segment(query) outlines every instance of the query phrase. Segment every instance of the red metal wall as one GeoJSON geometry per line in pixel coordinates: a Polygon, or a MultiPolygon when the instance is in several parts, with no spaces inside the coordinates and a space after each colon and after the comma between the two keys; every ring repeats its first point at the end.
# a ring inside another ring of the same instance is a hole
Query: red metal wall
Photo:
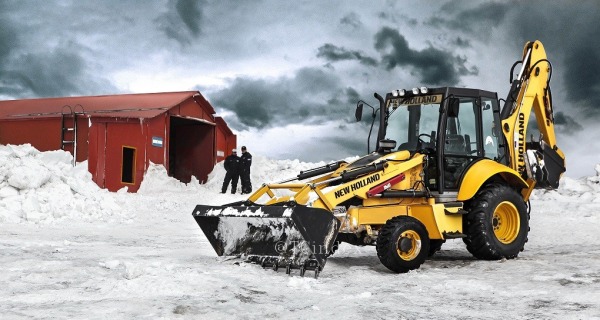
{"type": "Polygon", "coordinates": [[[105,179],[105,159],[106,137],[106,123],[94,121],[90,129],[89,138],[89,144],[88,148],[89,152],[88,166],[88,170],[92,175],[92,180],[102,188],[106,188],[105,179]]]}
{"type": "Polygon", "coordinates": [[[111,191],[116,191],[124,187],[128,187],[128,192],[136,192],[139,188],[145,172],[147,168],[147,125],[138,119],[116,119],[112,118],[106,119],[100,118],[92,119],[92,124],[89,137],[89,154],[88,169],[92,174],[92,178],[98,185],[111,191]],[[134,148],[136,151],[134,176],[133,183],[122,182],[123,158],[123,147],[134,148]]]}
{"type": "Polygon", "coordinates": [[[232,148],[229,148],[227,144],[227,140],[225,134],[222,129],[218,126],[217,125],[216,136],[216,162],[219,162],[224,160],[231,152],[232,148]]]}
{"type": "MultiPolygon", "coordinates": [[[[237,143],[235,135],[231,134],[225,130],[221,126],[217,126],[216,135],[216,162],[223,161],[226,157],[230,155],[232,149],[237,148],[237,143]]],[[[238,151],[238,153],[242,151],[238,151]]]]}
{"type": "MultiPolygon", "coordinates": [[[[8,120],[0,121],[0,144],[10,144],[17,145],[29,143],[38,150],[43,151],[57,150],[61,149],[61,117],[55,118],[30,118],[15,120],[8,120]]],[[[88,157],[88,118],[78,118],[77,149],[77,162],[85,161],[88,157]]],[[[66,145],[65,150],[73,154],[73,150],[72,145],[66,145]]]]}
{"type": "Polygon", "coordinates": [[[60,149],[61,129],[60,119],[45,118],[43,119],[24,119],[16,121],[12,120],[0,121],[0,144],[12,144],[16,145],[29,143],[36,148],[41,151],[55,150],[60,149]]]}
{"type": "Polygon", "coordinates": [[[145,119],[147,133],[145,139],[146,139],[147,151],[146,167],[148,167],[150,162],[157,164],[162,164],[166,167],[168,164],[168,124],[169,116],[165,113],[151,119],[145,119]],[[162,141],[162,146],[154,146],[152,142],[153,138],[155,138],[162,141]]]}
{"type": "Polygon", "coordinates": [[[216,162],[223,161],[226,157],[230,155],[232,149],[237,148],[237,137],[231,131],[227,126],[223,119],[219,117],[215,117],[215,121],[217,125],[216,136],[216,162]]]}

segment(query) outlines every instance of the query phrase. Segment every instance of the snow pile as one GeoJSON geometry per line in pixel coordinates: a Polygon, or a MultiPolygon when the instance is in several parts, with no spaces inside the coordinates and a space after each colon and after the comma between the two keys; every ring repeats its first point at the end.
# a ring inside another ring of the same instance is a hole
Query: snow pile
{"type": "MultiPolygon", "coordinates": [[[[187,184],[168,176],[163,165],[150,164],[137,194],[126,193],[124,188],[115,194],[100,188],[92,181],[91,175],[87,170],[87,162],[80,163],[74,168],[71,164],[72,158],[69,153],[61,150],[41,152],[28,144],[19,146],[12,145],[0,146],[0,222],[10,222],[53,223],[61,220],[92,222],[103,221],[130,222],[142,208],[149,209],[159,217],[165,209],[170,209],[174,212],[192,212],[195,204],[218,205],[246,199],[245,195],[240,195],[241,182],[238,182],[238,193],[234,195],[220,193],[225,171],[222,162],[218,163],[209,175],[206,183],[201,185],[195,177],[187,184]]],[[[596,167],[596,176],[578,179],[565,177],[561,180],[559,189],[550,191],[536,190],[532,196],[532,200],[562,201],[567,202],[579,199],[581,203],[600,203],[600,163],[596,167]]],[[[258,189],[262,183],[277,182],[297,176],[300,172],[326,165],[326,162],[310,163],[297,160],[274,160],[256,155],[250,172],[254,190],[258,189]]],[[[344,159],[350,162],[357,158],[344,159]]]]}
{"type": "Polygon", "coordinates": [[[75,218],[79,220],[104,220],[118,212],[120,208],[113,200],[108,191],[99,188],[91,179],[91,175],[87,170],[87,162],[80,163],[74,169],[71,164],[72,158],[69,153],[61,150],[45,152],[41,152],[28,144],[18,146],[10,145],[4,146],[0,145],[0,222],[49,222],[59,219],[75,218]]]}
{"type": "Polygon", "coordinates": [[[578,198],[579,202],[587,202],[600,203],[600,164],[595,165],[596,176],[588,177],[584,177],[579,179],[575,179],[567,177],[563,177],[560,182],[558,189],[549,191],[543,190],[539,190],[533,194],[532,199],[548,200],[549,201],[555,200],[568,202],[578,198]]]}
{"type": "Polygon", "coordinates": [[[199,191],[200,184],[196,178],[192,176],[190,183],[186,184],[172,177],[168,176],[166,169],[163,165],[158,165],[151,162],[146,172],[137,193],[140,194],[150,195],[155,194],[161,194],[167,192],[192,191],[199,191]]]}

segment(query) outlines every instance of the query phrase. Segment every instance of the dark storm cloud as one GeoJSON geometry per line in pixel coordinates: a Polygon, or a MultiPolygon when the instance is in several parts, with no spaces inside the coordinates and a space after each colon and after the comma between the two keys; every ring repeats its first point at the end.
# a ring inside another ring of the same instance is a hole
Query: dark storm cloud
{"type": "Polygon", "coordinates": [[[358,29],[362,27],[363,25],[359,17],[356,13],[353,12],[346,15],[342,18],[340,20],[340,24],[342,25],[351,27],[353,29],[358,29]]]}
{"type": "Polygon", "coordinates": [[[292,77],[283,77],[270,81],[262,79],[238,78],[232,81],[229,87],[211,95],[211,103],[216,107],[234,111],[241,126],[236,127],[235,120],[232,126],[237,129],[244,129],[248,127],[264,128],[299,123],[318,123],[331,120],[343,120],[350,121],[358,93],[354,89],[341,87],[340,80],[334,75],[317,68],[302,68],[292,77]]]}
{"type": "Polygon", "coordinates": [[[3,70],[3,66],[7,63],[4,60],[8,58],[12,50],[19,45],[19,40],[17,34],[17,30],[15,29],[13,21],[10,20],[9,12],[8,3],[4,2],[0,2],[0,70],[3,70]]]}
{"type": "Polygon", "coordinates": [[[528,11],[539,7],[539,13],[528,18],[521,12],[515,12],[515,20],[508,22],[520,39],[529,40],[539,39],[543,42],[550,60],[553,64],[553,73],[561,75],[566,91],[567,102],[565,106],[559,106],[565,113],[573,116],[578,113],[580,119],[589,118],[600,119],[600,37],[598,37],[598,12],[600,12],[600,3],[596,1],[578,1],[575,6],[569,1],[550,2],[533,1],[525,3],[523,9],[528,11]]]}
{"type": "Polygon", "coordinates": [[[571,117],[567,115],[562,112],[556,112],[555,115],[554,120],[557,130],[564,133],[571,134],[575,133],[582,130],[584,128],[580,124],[571,117]]]}
{"type": "Polygon", "coordinates": [[[4,23],[0,20],[0,63],[6,58],[8,57],[12,49],[18,45],[18,40],[15,32],[11,25],[4,23]]]}
{"type": "Polygon", "coordinates": [[[455,2],[449,2],[442,10],[445,18],[433,18],[428,21],[429,25],[460,31],[472,37],[489,36],[494,29],[510,40],[498,44],[502,48],[519,52],[526,41],[541,40],[553,65],[553,74],[562,78],[566,93],[567,103],[556,107],[572,118],[593,118],[600,119],[600,61],[600,39],[597,35],[598,23],[598,12],[600,12],[600,1],[590,0],[573,2],[565,0],[559,1],[534,0],[530,1],[490,2],[470,8],[455,8],[455,2]]]}
{"type": "Polygon", "coordinates": [[[431,46],[420,51],[411,49],[405,37],[396,30],[388,27],[383,27],[375,36],[375,48],[382,54],[382,63],[387,70],[391,70],[397,67],[411,67],[412,73],[420,77],[423,84],[436,85],[434,84],[454,85],[458,84],[461,75],[478,74],[477,69],[467,68],[465,64],[467,59],[453,56],[451,52],[441,50],[431,46]]]}
{"type": "MultiPolygon", "coordinates": [[[[65,24],[61,15],[82,9],[66,5],[62,7],[49,6],[44,8],[30,2],[13,1],[0,3],[0,95],[12,98],[27,98],[101,94],[118,92],[116,88],[107,80],[93,71],[86,56],[91,51],[77,39],[76,32],[83,28],[76,20],[65,24]],[[53,23],[58,20],[62,22],[53,23]]],[[[91,20],[95,21],[94,17],[90,15],[86,21],[91,20]]]]}
{"type": "Polygon", "coordinates": [[[325,59],[330,62],[335,62],[345,60],[358,60],[362,64],[369,66],[376,66],[377,62],[374,58],[366,56],[362,52],[358,51],[348,50],[342,47],[339,47],[332,44],[326,44],[318,48],[317,57],[325,59]]]}
{"type": "Polygon", "coordinates": [[[82,57],[76,54],[78,48],[73,44],[62,44],[59,48],[46,52],[31,52],[27,50],[22,40],[18,37],[14,23],[5,14],[0,21],[0,94],[16,98],[27,98],[60,96],[96,93],[96,86],[104,88],[113,88],[109,83],[101,80],[86,72],[86,65],[82,57]]]}
{"type": "MultiPolygon", "coordinates": [[[[351,156],[356,155],[367,154],[367,135],[361,136],[357,134],[350,134],[343,137],[326,137],[321,140],[332,145],[335,145],[338,150],[344,150],[341,154],[345,154],[345,156],[351,156]]],[[[371,143],[371,150],[373,147],[373,143],[371,143]]]]}
{"type": "Polygon", "coordinates": [[[201,7],[205,2],[194,0],[178,0],[175,6],[178,14],[181,19],[193,35],[200,35],[201,31],[202,12],[201,7]]]}
{"type": "Polygon", "coordinates": [[[66,47],[42,54],[32,53],[26,53],[17,55],[11,58],[12,63],[0,66],[0,93],[18,98],[51,97],[77,95],[86,95],[111,92],[117,91],[108,81],[95,77],[87,72],[86,63],[72,48],[66,47]]]}
{"type": "Polygon", "coordinates": [[[460,47],[471,47],[471,42],[469,39],[465,39],[460,37],[456,37],[450,42],[454,45],[460,47]]]}
{"type": "Polygon", "coordinates": [[[157,19],[156,20],[159,25],[159,27],[168,37],[177,41],[183,45],[188,45],[202,34],[202,25],[204,18],[202,7],[207,3],[205,1],[189,0],[171,0],[168,5],[168,11],[157,19]]]}
{"type": "Polygon", "coordinates": [[[438,16],[432,17],[425,22],[426,25],[430,25],[435,27],[472,32],[482,37],[488,36],[494,27],[499,26],[502,22],[513,4],[509,3],[503,3],[489,2],[473,7],[471,1],[466,1],[461,3],[453,2],[449,2],[443,6],[440,11],[444,13],[443,17],[438,16]],[[469,8],[460,10],[459,5],[468,5],[469,8]]]}

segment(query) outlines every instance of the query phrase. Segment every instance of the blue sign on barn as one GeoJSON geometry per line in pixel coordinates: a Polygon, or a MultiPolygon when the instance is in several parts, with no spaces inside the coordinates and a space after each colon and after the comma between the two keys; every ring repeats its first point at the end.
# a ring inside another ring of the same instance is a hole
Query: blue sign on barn
{"type": "Polygon", "coordinates": [[[152,146],[159,147],[163,147],[163,139],[164,138],[160,137],[153,136],[152,139],[152,146]]]}

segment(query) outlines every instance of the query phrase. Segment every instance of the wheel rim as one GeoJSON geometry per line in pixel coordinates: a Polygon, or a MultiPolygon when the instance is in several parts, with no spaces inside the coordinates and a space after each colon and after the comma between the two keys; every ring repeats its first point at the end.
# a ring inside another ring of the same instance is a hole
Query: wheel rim
{"type": "Polygon", "coordinates": [[[493,214],[492,224],[495,236],[502,244],[510,244],[517,238],[520,228],[520,219],[518,210],[514,204],[505,200],[499,204],[493,214]]]}
{"type": "Polygon", "coordinates": [[[396,247],[398,256],[404,260],[408,261],[412,260],[417,257],[421,249],[421,238],[417,232],[413,230],[407,230],[402,233],[398,239],[396,247]],[[410,244],[408,250],[403,251],[402,247],[403,243],[406,247],[406,244],[410,244]]]}

